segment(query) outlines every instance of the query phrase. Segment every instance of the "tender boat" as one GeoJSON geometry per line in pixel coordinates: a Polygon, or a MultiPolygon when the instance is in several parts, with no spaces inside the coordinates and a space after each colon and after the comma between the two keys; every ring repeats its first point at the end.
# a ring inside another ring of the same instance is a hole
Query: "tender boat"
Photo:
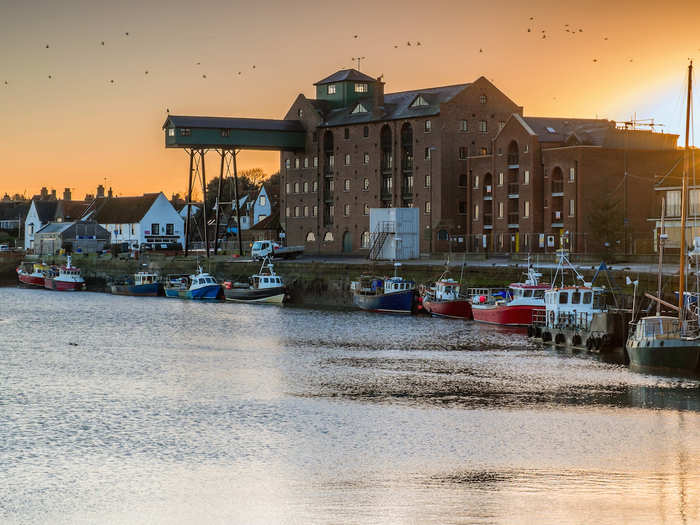
{"type": "Polygon", "coordinates": [[[22,284],[44,288],[45,284],[45,278],[51,268],[43,262],[39,263],[31,263],[25,262],[16,269],[19,281],[22,284]]]}
{"type": "Polygon", "coordinates": [[[401,264],[395,262],[395,277],[384,278],[369,276],[361,276],[359,280],[351,283],[354,304],[362,309],[377,312],[400,313],[412,313],[417,309],[418,297],[415,282],[404,279],[396,275],[396,270],[401,264]]]}
{"type": "Polygon", "coordinates": [[[166,297],[196,300],[216,300],[222,297],[221,287],[214,277],[207,273],[203,273],[200,266],[196,275],[182,276],[169,279],[164,288],[166,297]]]}
{"type": "Polygon", "coordinates": [[[461,294],[461,284],[453,279],[447,278],[443,275],[430,289],[423,299],[423,306],[427,312],[435,316],[470,320],[473,319],[471,304],[467,297],[461,294]]]}
{"type": "Polygon", "coordinates": [[[139,272],[133,275],[133,279],[125,283],[114,283],[109,286],[110,292],[117,295],[142,296],[156,296],[163,295],[163,285],[160,281],[159,274],[150,272],[139,272]]]}
{"type": "Polygon", "coordinates": [[[59,268],[51,268],[44,281],[44,288],[59,291],[80,291],[86,289],[86,285],[81,273],[81,269],[71,266],[71,256],[68,255],[66,265],[59,268]]]}
{"type": "Polygon", "coordinates": [[[528,270],[526,280],[521,283],[511,283],[504,297],[494,294],[489,290],[471,289],[473,319],[478,322],[508,326],[531,326],[533,312],[545,309],[544,295],[549,286],[545,283],[540,283],[539,279],[542,275],[536,271],[532,265],[528,263],[528,270]]]}
{"type": "Polygon", "coordinates": [[[248,283],[233,283],[228,281],[223,284],[225,300],[239,302],[270,303],[279,304],[283,303],[286,294],[284,284],[281,277],[275,273],[273,265],[268,258],[265,258],[258,274],[251,275],[248,283]]]}

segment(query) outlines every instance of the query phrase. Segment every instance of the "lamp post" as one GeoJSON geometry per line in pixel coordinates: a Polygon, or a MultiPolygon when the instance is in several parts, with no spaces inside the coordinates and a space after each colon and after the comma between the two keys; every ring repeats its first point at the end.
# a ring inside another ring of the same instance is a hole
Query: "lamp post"
{"type": "Polygon", "coordinates": [[[437,150],[436,146],[431,146],[428,148],[429,162],[429,188],[430,192],[429,201],[429,207],[430,211],[429,218],[430,242],[430,252],[432,256],[433,250],[433,179],[432,181],[433,171],[432,167],[433,151],[437,150]]]}

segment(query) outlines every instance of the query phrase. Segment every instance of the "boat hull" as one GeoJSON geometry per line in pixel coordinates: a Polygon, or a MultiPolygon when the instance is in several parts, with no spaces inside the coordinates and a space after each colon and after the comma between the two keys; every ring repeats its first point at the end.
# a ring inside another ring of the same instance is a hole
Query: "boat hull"
{"type": "Polygon", "coordinates": [[[677,372],[683,372],[693,374],[700,374],[700,341],[695,340],[691,341],[684,340],[669,339],[661,341],[665,344],[661,347],[658,340],[649,341],[650,346],[646,346],[647,341],[636,341],[632,344],[628,344],[626,348],[629,358],[631,367],[644,371],[677,372]]]}
{"type": "Polygon", "coordinates": [[[268,303],[279,304],[283,303],[285,296],[285,292],[284,287],[275,287],[273,288],[256,289],[244,288],[224,288],[224,296],[227,301],[253,303],[268,303]]]}
{"type": "Polygon", "coordinates": [[[149,283],[151,284],[135,285],[111,285],[110,288],[111,293],[117,295],[140,296],[157,296],[162,295],[162,285],[158,283],[149,283]]]}
{"type": "Polygon", "coordinates": [[[18,273],[19,283],[29,286],[41,287],[42,289],[45,285],[45,279],[44,277],[29,275],[31,274],[18,273]]]}
{"type": "Polygon", "coordinates": [[[215,285],[205,286],[192,290],[184,290],[177,288],[166,288],[165,293],[167,297],[194,300],[214,300],[218,299],[221,291],[221,286],[217,284],[215,285]]]}
{"type": "Polygon", "coordinates": [[[472,306],[470,302],[466,300],[438,301],[426,299],[423,302],[424,309],[435,316],[470,320],[473,319],[472,306]]]}
{"type": "Polygon", "coordinates": [[[532,324],[532,317],[533,311],[544,310],[544,306],[524,305],[511,306],[507,305],[480,305],[472,304],[472,311],[473,319],[478,322],[492,324],[507,326],[528,326],[532,324]]]}
{"type": "Polygon", "coordinates": [[[57,279],[51,278],[45,278],[44,288],[57,291],[81,291],[85,289],[85,282],[65,281],[57,279]]]}
{"type": "Polygon", "coordinates": [[[416,294],[415,290],[406,290],[406,291],[377,295],[354,294],[353,300],[355,305],[363,310],[392,313],[405,313],[410,314],[413,310],[416,294]]]}

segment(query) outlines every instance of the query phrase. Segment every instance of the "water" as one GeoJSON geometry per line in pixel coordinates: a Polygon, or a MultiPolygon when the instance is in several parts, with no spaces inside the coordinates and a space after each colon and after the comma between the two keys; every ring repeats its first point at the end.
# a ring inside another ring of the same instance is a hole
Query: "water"
{"type": "Polygon", "coordinates": [[[631,373],[626,367],[534,346],[521,333],[449,320],[233,304],[203,304],[170,299],[121,297],[92,293],[63,294],[39,290],[0,289],[0,523],[389,523],[697,523],[700,519],[700,382],[631,373]]]}

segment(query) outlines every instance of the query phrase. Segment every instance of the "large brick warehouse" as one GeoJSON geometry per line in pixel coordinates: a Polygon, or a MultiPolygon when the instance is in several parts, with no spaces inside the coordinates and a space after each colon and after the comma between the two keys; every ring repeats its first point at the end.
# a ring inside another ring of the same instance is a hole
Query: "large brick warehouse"
{"type": "Polygon", "coordinates": [[[627,216],[622,233],[624,250],[638,250],[642,239],[653,239],[647,217],[654,198],[654,183],[677,162],[676,135],[620,128],[608,120],[523,117],[523,109],[482,76],[471,83],[384,94],[384,82],[352,69],[339,71],[315,84],[316,99],[298,95],[284,119],[300,121],[306,132],[305,151],[281,153],[281,220],[289,244],[302,244],[308,253],[338,254],[343,253],[366,254],[370,248],[369,209],[383,207],[414,207],[419,209],[420,252],[473,251],[545,251],[558,247],[562,238],[576,251],[593,251],[600,242],[587,218],[595,214],[596,203],[603,199],[625,209],[627,216]]]}

